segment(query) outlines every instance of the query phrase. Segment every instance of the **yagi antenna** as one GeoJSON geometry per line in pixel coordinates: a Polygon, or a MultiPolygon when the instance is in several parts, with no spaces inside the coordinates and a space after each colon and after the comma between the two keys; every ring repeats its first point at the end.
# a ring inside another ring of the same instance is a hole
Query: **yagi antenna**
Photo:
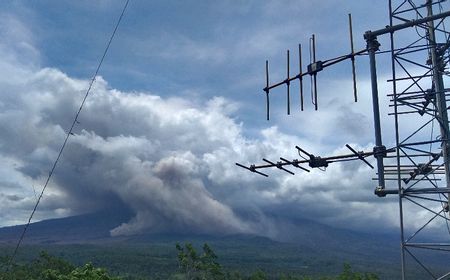
{"type": "Polygon", "coordinates": [[[325,68],[333,65],[348,59],[351,59],[352,71],[353,89],[354,101],[357,102],[356,72],[355,57],[367,52],[367,48],[361,50],[356,53],[354,49],[352,24],[351,13],[348,16],[349,21],[350,53],[348,54],[326,60],[317,60],[316,53],[316,36],[313,34],[309,40],[309,55],[310,60],[307,66],[307,70],[303,73],[302,49],[302,45],[298,44],[298,54],[299,72],[296,76],[291,76],[290,69],[290,51],[287,49],[286,58],[286,78],[280,82],[270,85],[269,78],[268,62],[266,59],[266,85],[263,90],[266,94],[266,111],[267,119],[268,121],[270,116],[269,111],[269,96],[270,90],[280,86],[286,84],[287,94],[287,113],[289,116],[291,112],[290,99],[290,86],[291,82],[298,79],[300,84],[299,88],[300,98],[300,110],[304,111],[303,77],[309,74],[310,78],[311,102],[313,104],[316,111],[318,110],[318,97],[317,74],[325,68]]]}
{"type": "MultiPolygon", "coordinates": [[[[268,178],[268,175],[259,171],[259,169],[270,168],[276,167],[276,168],[284,171],[294,176],[294,173],[284,167],[287,166],[293,166],[307,172],[310,172],[310,170],[300,164],[307,164],[311,168],[316,168],[324,171],[331,163],[359,160],[363,161],[367,165],[371,168],[375,168],[366,160],[367,157],[372,156],[378,152],[374,151],[365,152],[361,151],[359,152],[353,149],[350,145],[346,144],[346,147],[352,152],[349,154],[337,155],[324,157],[318,156],[308,152],[298,146],[295,146],[301,159],[297,159],[289,160],[285,158],[281,157],[280,158],[281,161],[273,162],[265,158],[261,159],[267,164],[254,165],[246,166],[236,162],[236,165],[252,172],[263,176],[268,178]]],[[[386,150],[387,154],[395,152],[395,149],[391,148],[386,150]]]]}

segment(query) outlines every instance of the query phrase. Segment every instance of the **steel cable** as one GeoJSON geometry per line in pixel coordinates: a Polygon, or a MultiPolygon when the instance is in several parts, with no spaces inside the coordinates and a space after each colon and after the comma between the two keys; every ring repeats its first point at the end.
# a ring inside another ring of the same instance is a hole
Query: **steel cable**
{"type": "Polygon", "coordinates": [[[57,157],[49,173],[42,190],[29,217],[28,221],[24,228],[11,257],[8,262],[7,269],[10,268],[24,239],[26,232],[30,225],[33,217],[39,205],[41,200],[55,170],[60,159],[67,144],[68,140],[73,133],[73,129],[78,122],[78,118],[91,91],[93,85],[95,81],[108,51],[113,40],[127,8],[130,0],[127,0],[117,21],[114,29],[112,33],[94,74],[90,82],[80,106],[76,114],[68,132],[60,149],[57,157]]]}

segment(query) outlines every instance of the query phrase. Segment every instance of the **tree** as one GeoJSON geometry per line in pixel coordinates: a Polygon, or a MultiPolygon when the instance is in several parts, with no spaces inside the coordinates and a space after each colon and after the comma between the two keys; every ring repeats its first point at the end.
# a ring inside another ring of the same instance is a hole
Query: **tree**
{"type": "Polygon", "coordinates": [[[366,273],[362,274],[357,272],[353,272],[351,267],[350,264],[346,263],[344,266],[343,272],[337,277],[337,280],[378,280],[379,278],[375,274],[371,273],[366,273]]]}
{"type": "Polygon", "coordinates": [[[182,272],[182,275],[177,275],[178,279],[196,280],[219,279],[226,279],[221,266],[217,261],[217,256],[209,245],[205,243],[203,246],[203,253],[199,256],[191,243],[187,243],[182,247],[178,242],[176,248],[178,252],[178,258],[179,266],[182,272]]]}
{"type": "Polygon", "coordinates": [[[69,273],[68,275],[60,274],[52,270],[46,270],[43,280],[119,280],[119,278],[109,276],[106,270],[102,268],[98,268],[94,267],[90,262],[82,267],[79,267],[69,273]]]}
{"type": "Polygon", "coordinates": [[[250,279],[251,280],[264,280],[268,279],[266,274],[263,271],[259,270],[255,272],[250,276],[249,280],[250,279]]]}
{"type": "Polygon", "coordinates": [[[119,278],[110,276],[105,269],[95,267],[90,263],[78,268],[63,259],[52,256],[45,252],[41,252],[38,258],[29,263],[23,264],[18,264],[14,263],[9,266],[9,258],[5,258],[1,259],[3,269],[0,273],[0,280],[21,280],[25,279],[30,280],[119,280],[119,278]]]}

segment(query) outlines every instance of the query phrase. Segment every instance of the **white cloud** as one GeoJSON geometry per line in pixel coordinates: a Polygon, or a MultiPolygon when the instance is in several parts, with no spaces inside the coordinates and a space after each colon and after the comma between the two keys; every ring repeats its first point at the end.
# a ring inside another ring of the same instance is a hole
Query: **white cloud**
{"type": "MultiPolygon", "coordinates": [[[[2,34],[3,39],[0,45],[0,52],[2,52],[2,64],[6,64],[10,63],[16,65],[25,65],[28,67],[32,67],[39,63],[40,54],[34,45],[35,40],[31,31],[18,19],[10,14],[2,13],[0,17],[0,34],[2,34]]],[[[25,70],[21,66],[11,70],[21,71],[25,70]]]]}

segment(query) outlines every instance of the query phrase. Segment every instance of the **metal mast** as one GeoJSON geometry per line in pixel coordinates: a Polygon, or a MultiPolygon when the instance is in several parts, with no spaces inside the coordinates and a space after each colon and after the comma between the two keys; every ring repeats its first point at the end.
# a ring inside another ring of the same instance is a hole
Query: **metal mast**
{"type": "MultiPolygon", "coordinates": [[[[443,76],[445,69],[444,54],[449,45],[444,45],[442,50],[438,50],[438,43],[436,37],[436,30],[433,20],[428,23],[428,33],[427,37],[430,48],[430,54],[433,77],[433,84],[436,96],[436,100],[435,102],[437,111],[436,116],[440,129],[442,143],[441,143],[446,179],[446,186],[449,187],[450,181],[450,164],[449,160],[450,158],[449,135],[448,115],[447,110],[446,97],[443,76]]],[[[427,0],[426,6],[428,16],[433,16],[433,0],[427,0]]],[[[448,41],[443,43],[448,44],[448,41]]]]}

